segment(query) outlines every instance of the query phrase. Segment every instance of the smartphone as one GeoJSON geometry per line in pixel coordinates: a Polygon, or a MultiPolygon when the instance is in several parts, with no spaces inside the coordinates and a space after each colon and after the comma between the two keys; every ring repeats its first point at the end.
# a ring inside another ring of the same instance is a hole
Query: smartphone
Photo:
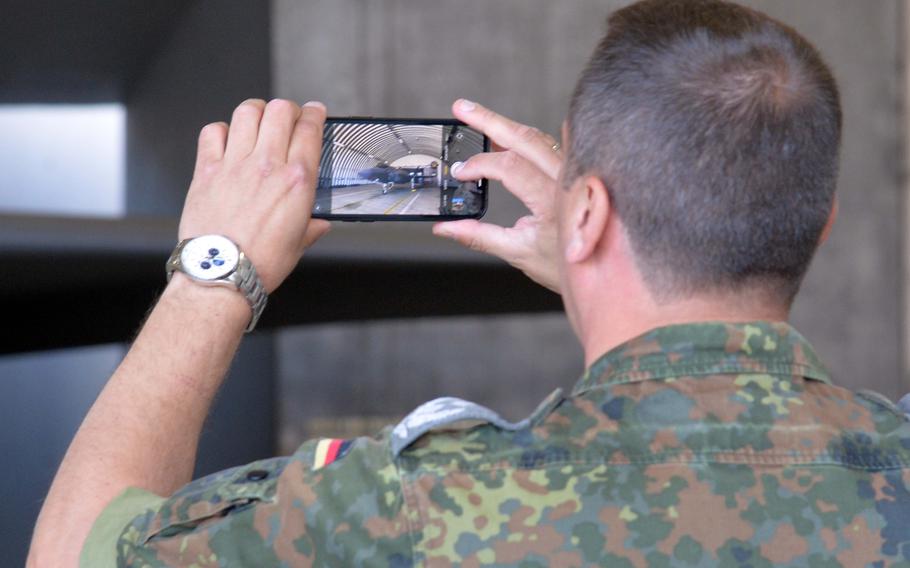
{"type": "Polygon", "coordinates": [[[326,119],[313,217],[341,221],[433,221],[483,217],[487,206],[487,180],[459,181],[452,176],[451,166],[476,154],[489,151],[490,143],[485,135],[454,119],[402,119],[350,117],[326,119]]]}

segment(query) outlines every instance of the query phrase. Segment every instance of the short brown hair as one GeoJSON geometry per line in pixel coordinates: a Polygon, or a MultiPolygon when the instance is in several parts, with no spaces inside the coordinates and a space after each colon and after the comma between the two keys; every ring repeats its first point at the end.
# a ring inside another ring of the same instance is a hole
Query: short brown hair
{"type": "Polygon", "coordinates": [[[781,301],[791,303],[817,247],[834,200],[842,120],[838,89],[832,74],[812,45],[793,29],[757,11],[719,0],[644,0],[617,11],[608,18],[608,30],[576,86],[569,113],[570,148],[564,179],[570,181],[589,173],[599,176],[609,188],[611,201],[626,228],[640,268],[656,296],[671,297],[705,291],[760,285],[781,301]]]}

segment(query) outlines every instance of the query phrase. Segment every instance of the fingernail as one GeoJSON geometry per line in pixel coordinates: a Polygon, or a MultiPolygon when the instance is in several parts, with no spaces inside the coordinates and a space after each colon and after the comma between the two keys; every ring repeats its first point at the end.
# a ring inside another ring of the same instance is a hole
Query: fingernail
{"type": "Polygon", "coordinates": [[[455,175],[463,168],[464,164],[463,162],[459,161],[452,164],[450,169],[452,174],[455,175]]]}
{"type": "Polygon", "coordinates": [[[451,238],[452,234],[451,233],[446,226],[442,225],[437,225],[433,227],[433,232],[438,236],[451,238]]]}
{"type": "Polygon", "coordinates": [[[312,107],[321,108],[322,110],[326,110],[326,107],[322,102],[318,101],[308,101],[302,106],[307,107],[312,107]]]}
{"type": "Polygon", "coordinates": [[[476,107],[475,103],[467,99],[461,99],[459,102],[459,106],[462,111],[468,112],[473,111],[476,107]]]}

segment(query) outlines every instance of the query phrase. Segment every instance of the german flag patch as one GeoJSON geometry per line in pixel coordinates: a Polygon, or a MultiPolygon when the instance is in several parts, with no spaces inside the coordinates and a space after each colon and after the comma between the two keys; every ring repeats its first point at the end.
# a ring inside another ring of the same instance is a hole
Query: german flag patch
{"type": "Polygon", "coordinates": [[[349,450],[352,444],[352,440],[334,439],[325,438],[321,440],[317,443],[313,466],[313,470],[318,470],[326,466],[343,457],[349,450]]]}

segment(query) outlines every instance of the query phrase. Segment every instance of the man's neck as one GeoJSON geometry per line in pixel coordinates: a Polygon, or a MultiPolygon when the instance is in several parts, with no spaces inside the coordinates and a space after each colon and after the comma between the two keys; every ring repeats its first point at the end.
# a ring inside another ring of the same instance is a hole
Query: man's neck
{"type": "Polygon", "coordinates": [[[727,296],[695,297],[664,303],[656,303],[648,297],[643,297],[638,301],[629,301],[628,298],[605,307],[595,320],[587,322],[587,328],[583,342],[586,368],[605,353],[622,344],[653,329],[670,325],[703,322],[721,322],[732,323],[754,321],[786,321],[789,316],[789,309],[758,299],[755,294],[738,293],[727,296]]]}

